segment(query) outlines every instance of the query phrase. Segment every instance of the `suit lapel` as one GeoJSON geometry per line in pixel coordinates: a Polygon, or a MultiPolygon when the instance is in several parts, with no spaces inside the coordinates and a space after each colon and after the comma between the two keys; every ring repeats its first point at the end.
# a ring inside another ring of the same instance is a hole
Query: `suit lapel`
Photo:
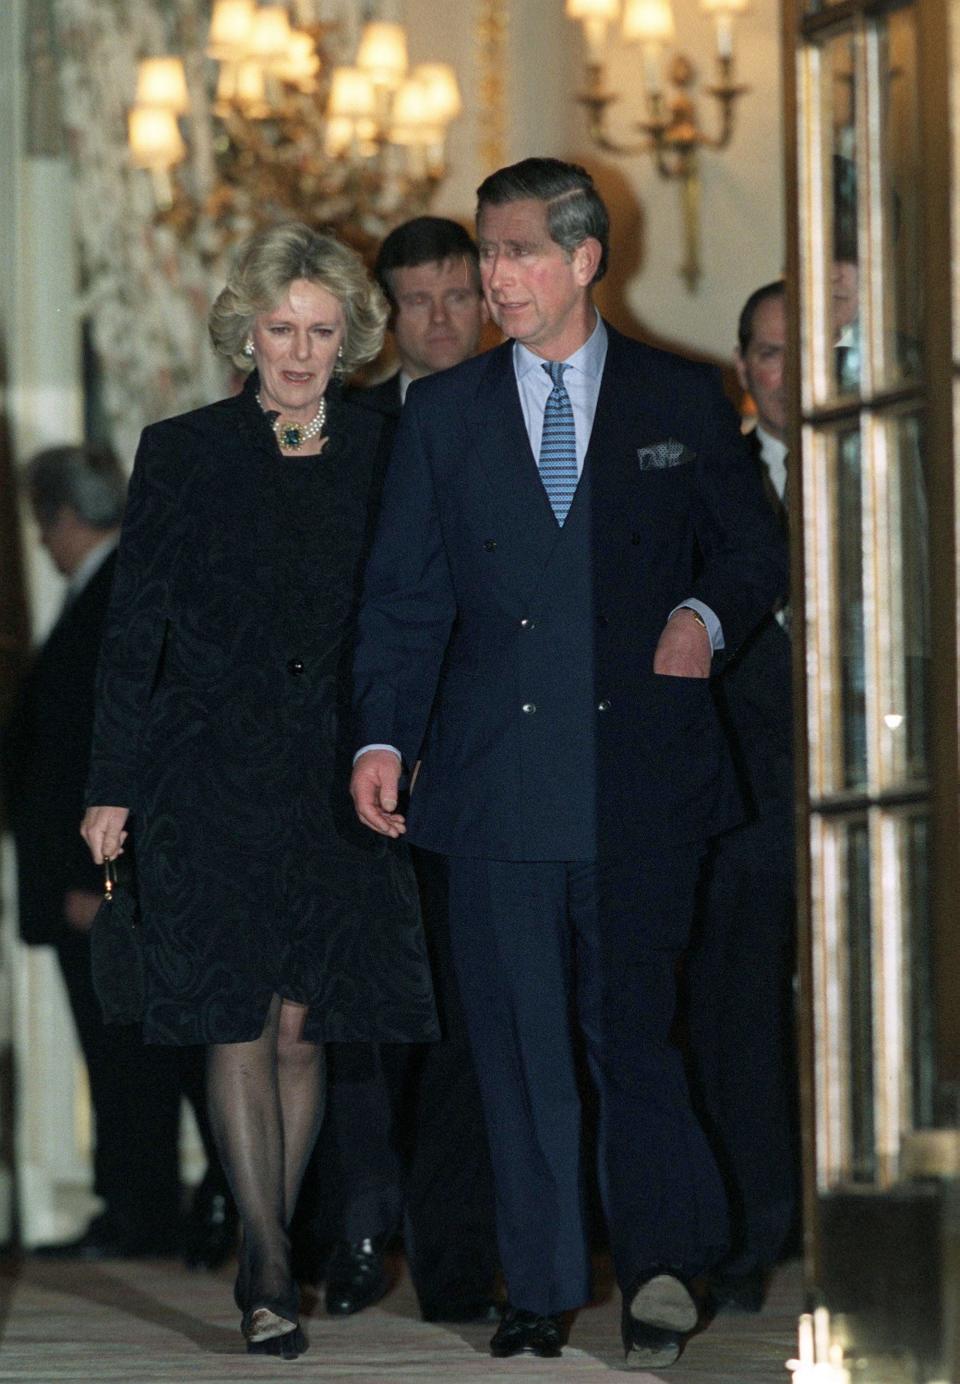
{"type": "Polygon", "coordinates": [[[561,534],[544,490],[526,431],[512,359],[512,341],[492,351],[475,397],[475,416],[472,421],[473,449],[468,466],[473,467],[482,478],[482,490],[477,494],[477,519],[489,528],[489,532],[510,556],[510,573],[523,591],[530,591],[536,584],[561,534]]]}

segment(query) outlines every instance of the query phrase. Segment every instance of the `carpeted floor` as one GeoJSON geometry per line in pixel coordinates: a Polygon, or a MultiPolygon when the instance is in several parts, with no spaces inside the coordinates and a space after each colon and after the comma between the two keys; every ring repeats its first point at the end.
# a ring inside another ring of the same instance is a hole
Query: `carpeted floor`
{"type": "Polygon", "coordinates": [[[562,1360],[544,1361],[523,1357],[500,1363],[486,1354],[491,1326],[441,1327],[422,1323],[401,1262],[393,1291],[376,1307],[349,1319],[329,1319],[310,1296],[304,1303],[311,1350],[296,1362],[286,1363],[244,1354],[231,1295],[232,1273],[190,1274],[175,1261],[118,1261],[93,1265],[24,1259],[0,1265],[0,1380],[50,1384],[66,1381],[112,1384],[242,1384],[246,1381],[349,1380],[356,1384],[447,1384],[497,1384],[524,1380],[589,1381],[621,1376],[643,1384],[789,1384],[784,1362],[793,1353],[802,1290],[799,1266],[789,1264],[777,1275],[764,1311],[758,1316],[724,1314],[690,1343],[680,1363],[666,1371],[621,1373],[617,1296],[601,1289],[601,1301],[577,1314],[562,1360]]]}

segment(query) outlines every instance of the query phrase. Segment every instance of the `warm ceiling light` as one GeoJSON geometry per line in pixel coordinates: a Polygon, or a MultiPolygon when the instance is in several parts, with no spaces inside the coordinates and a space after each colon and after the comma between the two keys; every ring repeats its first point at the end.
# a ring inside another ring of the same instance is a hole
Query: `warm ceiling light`
{"type": "Polygon", "coordinates": [[[347,117],[354,119],[374,115],[376,110],[376,98],[373,84],[369,75],[355,67],[340,66],[334,69],[332,76],[327,113],[331,117],[347,117]]]}
{"type": "Polygon", "coordinates": [[[176,114],[183,114],[189,110],[189,99],[182,61],[175,56],[143,59],[138,65],[135,104],[139,106],[148,106],[165,109],[176,114]]]}
{"type": "Polygon", "coordinates": [[[237,63],[235,70],[235,80],[234,101],[249,118],[264,118],[270,114],[270,108],[265,98],[266,94],[265,79],[263,69],[258,61],[252,59],[237,63]]]}
{"type": "Polygon", "coordinates": [[[171,110],[154,107],[133,107],[128,114],[128,137],[131,163],[136,167],[158,170],[166,170],[182,160],[186,154],[186,148],[178,127],[175,116],[171,110]]]}
{"type": "Polygon", "coordinates": [[[454,70],[451,65],[442,63],[424,63],[416,66],[411,77],[420,83],[426,90],[433,117],[438,122],[445,125],[462,113],[462,102],[459,88],[454,70]]]}
{"type": "Polygon", "coordinates": [[[565,12],[568,17],[575,20],[600,19],[608,22],[613,21],[619,16],[620,0],[566,0],[565,12]]]}
{"type": "Polygon", "coordinates": [[[280,5],[268,5],[257,9],[254,13],[248,44],[248,52],[250,57],[265,63],[282,60],[288,52],[291,36],[289,19],[286,9],[280,5]]]}
{"type": "Polygon", "coordinates": [[[320,61],[316,53],[314,41],[306,32],[292,31],[287,51],[283,58],[270,64],[270,72],[284,81],[298,86],[305,91],[311,91],[314,85],[313,80],[320,68],[320,61]]]}
{"type": "Polygon", "coordinates": [[[390,138],[391,142],[404,145],[428,145],[442,142],[443,132],[432,105],[430,93],[425,85],[412,77],[405,81],[396,94],[391,113],[390,138]]]}
{"type": "Polygon", "coordinates": [[[215,0],[206,52],[209,57],[222,61],[236,61],[246,54],[254,17],[254,0],[215,0]]]}
{"type": "Polygon", "coordinates": [[[408,62],[407,57],[406,34],[401,24],[382,21],[368,21],[363,28],[357,54],[356,65],[370,76],[375,85],[394,89],[400,86],[407,71],[408,62]]]}
{"type": "Polygon", "coordinates": [[[624,40],[645,43],[662,43],[672,39],[675,33],[674,19],[670,0],[626,0],[622,29],[624,40]]]}

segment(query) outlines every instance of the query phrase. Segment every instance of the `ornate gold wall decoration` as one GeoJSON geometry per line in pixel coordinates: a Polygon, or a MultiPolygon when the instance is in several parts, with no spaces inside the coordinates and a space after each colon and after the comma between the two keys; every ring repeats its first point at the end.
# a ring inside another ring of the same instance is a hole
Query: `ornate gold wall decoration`
{"type": "Polygon", "coordinates": [[[506,164],[508,110],[507,93],[508,70],[507,39],[509,24],[509,0],[477,0],[476,43],[478,54],[478,113],[479,123],[478,154],[480,166],[484,176],[506,164]]]}

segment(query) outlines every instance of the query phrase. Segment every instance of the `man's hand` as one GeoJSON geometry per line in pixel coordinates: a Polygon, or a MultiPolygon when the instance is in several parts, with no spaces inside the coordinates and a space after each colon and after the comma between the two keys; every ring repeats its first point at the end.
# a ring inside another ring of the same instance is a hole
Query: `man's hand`
{"type": "Polygon", "coordinates": [[[705,679],[709,677],[713,652],[709,635],[705,627],[690,608],[684,607],[677,611],[668,621],[660,637],[654,657],[654,674],[705,679]]]}
{"type": "Polygon", "coordinates": [[[107,859],[113,859],[122,853],[123,844],[128,834],[124,828],[129,815],[129,809],[124,807],[106,806],[92,806],[87,809],[79,830],[90,850],[94,863],[101,864],[107,859]]]}
{"type": "Polygon", "coordinates": [[[405,833],[405,818],[396,811],[401,764],[397,755],[389,750],[370,750],[361,755],[354,765],[350,789],[358,816],[363,823],[378,833],[395,838],[405,833]]]}
{"type": "Polygon", "coordinates": [[[100,905],[102,896],[90,890],[68,890],[64,897],[64,918],[71,929],[83,933],[90,931],[96,913],[100,905]]]}

